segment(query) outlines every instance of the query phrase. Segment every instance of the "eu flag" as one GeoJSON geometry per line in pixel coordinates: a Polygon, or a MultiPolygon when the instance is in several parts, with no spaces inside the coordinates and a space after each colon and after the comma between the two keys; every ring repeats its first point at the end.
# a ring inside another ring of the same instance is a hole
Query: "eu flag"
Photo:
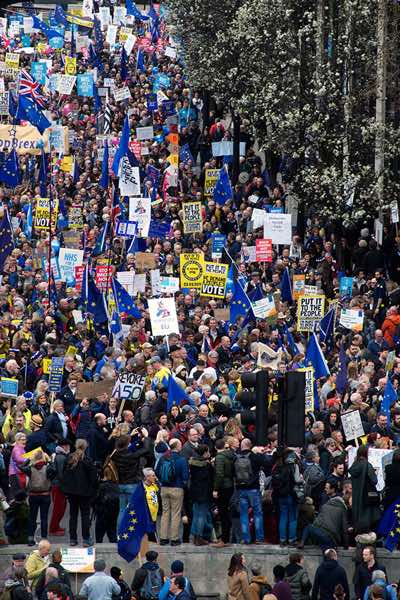
{"type": "Polygon", "coordinates": [[[34,28],[39,30],[49,39],[56,37],[63,37],[63,34],[62,34],[58,31],[54,29],[51,29],[47,24],[40,20],[37,16],[33,15],[33,26],[34,28]]]}
{"type": "Polygon", "coordinates": [[[228,173],[225,167],[222,167],[220,170],[219,177],[216,183],[215,188],[213,194],[214,201],[218,204],[223,205],[232,198],[233,195],[228,173]]]}
{"type": "Polygon", "coordinates": [[[134,491],[124,512],[118,528],[118,554],[128,562],[133,561],[139,552],[142,539],[146,533],[150,533],[154,530],[151,519],[144,490],[143,484],[140,482],[134,491]]]}
{"type": "Polygon", "coordinates": [[[115,175],[118,175],[120,162],[124,155],[128,155],[129,147],[130,130],[129,119],[126,115],[124,122],[122,133],[117,151],[116,151],[112,165],[112,169],[115,175]]]}
{"type": "Polygon", "coordinates": [[[136,306],[133,299],[117,279],[118,278],[112,278],[112,285],[113,293],[116,305],[119,313],[126,313],[138,319],[141,318],[142,315],[140,311],[136,306]]]}
{"type": "Polygon", "coordinates": [[[96,15],[94,15],[94,29],[95,47],[97,52],[102,52],[104,46],[104,42],[103,35],[102,33],[100,20],[98,19],[96,15]]]}
{"type": "Polygon", "coordinates": [[[124,83],[127,80],[128,76],[128,59],[126,51],[124,46],[123,45],[121,51],[120,72],[121,78],[124,83]]]}
{"type": "Polygon", "coordinates": [[[81,299],[81,304],[84,306],[85,310],[93,315],[93,320],[95,324],[101,324],[107,322],[108,318],[104,296],[98,289],[88,271],[88,266],[86,266],[84,273],[82,284],[81,299]]]}
{"type": "Polygon", "coordinates": [[[388,376],[387,378],[387,382],[384,389],[384,393],[383,398],[381,404],[381,412],[387,416],[389,423],[390,421],[390,409],[392,404],[397,401],[397,394],[388,376]]]}
{"type": "Polygon", "coordinates": [[[63,9],[60,5],[57,5],[54,14],[54,19],[55,19],[57,23],[66,27],[69,25],[68,21],[67,21],[65,13],[63,9]]]}
{"type": "Polygon", "coordinates": [[[26,213],[26,220],[24,226],[24,233],[29,240],[31,240],[32,236],[33,222],[33,217],[32,204],[33,203],[29,202],[26,213]]]}
{"type": "Polygon", "coordinates": [[[19,166],[18,156],[15,149],[9,153],[7,158],[0,168],[0,180],[10,187],[14,188],[21,183],[21,174],[19,166]]]}
{"type": "Polygon", "coordinates": [[[385,537],[384,547],[391,552],[395,550],[400,540],[400,506],[398,499],[386,509],[378,525],[378,532],[380,535],[385,537]]]}
{"type": "Polygon", "coordinates": [[[326,377],[330,375],[330,371],[325,358],[319,344],[316,334],[313,332],[308,343],[305,356],[305,365],[314,367],[314,373],[315,379],[326,377]]]}
{"type": "Polygon", "coordinates": [[[235,324],[238,316],[244,316],[251,310],[251,304],[249,299],[247,295],[238,281],[234,281],[234,290],[233,295],[231,299],[230,306],[230,323],[235,324]]]}
{"type": "Polygon", "coordinates": [[[178,406],[185,400],[190,404],[190,399],[182,387],[176,382],[175,378],[171,375],[168,380],[168,390],[167,409],[168,412],[174,404],[178,406]]]}
{"type": "Polygon", "coordinates": [[[146,15],[143,15],[136,6],[135,2],[132,0],[126,0],[126,4],[127,14],[128,15],[134,16],[135,18],[140,20],[145,21],[149,20],[150,17],[146,15]]]}
{"type": "Polygon", "coordinates": [[[283,332],[286,336],[287,344],[292,355],[293,356],[299,354],[299,350],[296,344],[292,334],[288,328],[287,324],[285,324],[283,330],[283,332]]]}
{"type": "Polygon", "coordinates": [[[281,298],[282,302],[287,302],[290,304],[294,303],[293,302],[292,291],[290,277],[288,268],[286,267],[284,270],[282,279],[281,284],[281,298]]]}
{"type": "Polygon", "coordinates": [[[6,211],[0,223],[0,271],[3,271],[4,265],[6,260],[11,253],[14,248],[12,228],[6,211]]]}
{"type": "Polygon", "coordinates": [[[109,184],[109,154],[108,143],[106,139],[105,144],[104,155],[102,165],[101,178],[99,184],[103,189],[107,189],[109,184]]]}
{"type": "Polygon", "coordinates": [[[39,177],[40,193],[43,198],[47,197],[47,185],[48,169],[48,165],[46,156],[44,151],[42,149],[41,154],[41,158],[39,172],[39,177]]]}
{"type": "Polygon", "coordinates": [[[92,251],[92,256],[98,256],[104,253],[106,246],[106,241],[109,224],[108,222],[105,222],[103,226],[101,231],[96,240],[96,243],[92,251]]]}
{"type": "Polygon", "coordinates": [[[180,150],[179,155],[179,160],[185,164],[191,161],[193,166],[195,163],[194,158],[190,150],[189,144],[188,143],[184,144],[180,150]]]}
{"type": "Polygon", "coordinates": [[[339,354],[339,370],[337,375],[336,386],[338,393],[343,394],[347,387],[348,383],[348,379],[347,364],[345,347],[343,341],[340,345],[339,354]]]}
{"type": "Polygon", "coordinates": [[[38,108],[35,102],[26,95],[20,95],[19,97],[18,108],[16,118],[29,121],[32,125],[36,126],[40,133],[43,134],[45,130],[51,126],[50,122],[44,114],[38,108]]]}
{"type": "Polygon", "coordinates": [[[144,61],[144,57],[143,53],[141,49],[138,49],[137,54],[137,70],[138,70],[143,73],[146,73],[146,69],[144,61]]]}
{"type": "Polygon", "coordinates": [[[334,307],[328,311],[326,315],[321,319],[319,327],[320,327],[319,335],[319,339],[320,343],[325,343],[328,349],[332,348],[333,344],[334,331],[335,311],[334,307]]]}

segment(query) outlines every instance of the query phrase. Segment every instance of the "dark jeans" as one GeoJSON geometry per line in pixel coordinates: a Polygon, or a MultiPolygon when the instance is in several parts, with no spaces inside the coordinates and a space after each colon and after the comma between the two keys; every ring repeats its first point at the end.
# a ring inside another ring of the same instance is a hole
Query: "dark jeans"
{"type": "Polygon", "coordinates": [[[218,492],[217,504],[219,517],[220,517],[221,529],[221,538],[224,543],[230,543],[231,519],[229,508],[229,503],[234,491],[232,487],[227,489],[219,489],[218,492]]]}
{"type": "Polygon", "coordinates": [[[50,494],[45,495],[29,495],[29,506],[30,510],[29,523],[29,537],[32,538],[34,537],[37,525],[37,517],[40,510],[41,534],[41,538],[47,538],[48,528],[48,518],[49,510],[51,502],[50,494]]]}
{"type": "Polygon", "coordinates": [[[302,537],[302,542],[305,543],[310,536],[321,548],[324,551],[330,548],[336,548],[336,543],[326,532],[319,528],[311,524],[306,527],[303,532],[302,537]]]}
{"type": "Polygon", "coordinates": [[[79,510],[81,514],[82,537],[84,541],[90,541],[90,509],[91,501],[90,497],[74,495],[68,495],[68,499],[70,506],[69,531],[70,541],[77,541],[78,539],[77,532],[79,510]]]}
{"type": "Polygon", "coordinates": [[[114,515],[110,515],[106,520],[103,515],[96,518],[95,529],[95,535],[96,543],[102,543],[103,539],[106,534],[110,543],[117,543],[117,524],[118,514],[114,515]]]}

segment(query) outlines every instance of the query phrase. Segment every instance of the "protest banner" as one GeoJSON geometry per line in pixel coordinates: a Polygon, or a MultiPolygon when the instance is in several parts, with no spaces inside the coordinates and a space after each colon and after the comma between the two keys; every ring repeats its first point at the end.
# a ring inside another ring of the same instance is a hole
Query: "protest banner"
{"type": "Polygon", "coordinates": [[[78,292],[81,292],[82,288],[83,277],[85,268],[82,264],[82,266],[79,266],[75,267],[75,287],[78,292]]]}
{"type": "Polygon", "coordinates": [[[72,573],[94,573],[95,547],[83,548],[71,548],[61,548],[62,566],[68,571],[72,573]]]}
{"type": "Polygon", "coordinates": [[[146,379],[146,375],[130,372],[126,370],[123,370],[118,373],[118,378],[116,381],[112,391],[112,396],[126,401],[128,400],[136,402],[140,400],[142,392],[146,379]]]}
{"type": "Polygon", "coordinates": [[[1,377],[1,396],[15,398],[18,396],[18,380],[13,378],[1,377]]]}
{"type": "Polygon", "coordinates": [[[119,167],[119,189],[122,196],[139,196],[141,192],[140,187],[140,176],[139,167],[132,166],[127,156],[123,156],[120,162],[119,167]]]}
{"type": "Polygon", "coordinates": [[[110,287],[111,285],[113,273],[113,266],[105,265],[97,265],[95,271],[95,283],[99,290],[103,293],[107,291],[107,286],[110,287]]]}
{"type": "Polygon", "coordinates": [[[96,382],[79,382],[77,386],[76,398],[80,400],[84,398],[97,398],[103,394],[112,395],[113,389],[115,384],[113,380],[103,380],[96,382]]]}
{"type": "Polygon", "coordinates": [[[165,336],[174,333],[179,334],[179,327],[176,310],[175,300],[172,296],[171,298],[163,298],[149,299],[148,302],[152,332],[153,336],[165,336]]]}
{"type": "Polygon", "coordinates": [[[341,420],[344,434],[347,442],[353,440],[363,436],[365,432],[360,416],[359,410],[354,410],[349,412],[341,414],[341,420]]]}
{"type": "Polygon", "coordinates": [[[222,257],[222,252],[226,242],[226,236],[223,234],[212,234],[212,258],[214,259],[218,258],[218,259],[222,257]]]}
{"type": "Polygon", "coordinates": [[[61,276],[61,280],[69,284],[74,284],[75,280],[75,268],[82,265],[84,252],[83,250],[66,248],[62,247],[64,248],[60,248],[59,255],[59,264],[61,276]]]}
{"type": "Polygon", "coordinates": [[[40,134],[37,128],[29,125],[23,126],[13,126],[12,128],[8,125],[0,125],[0,151],[15,149],[19,155],[28,153],[33,154],[40,154],[42,147],[43,149],[44,139],[40,134]],[[13,133],[15,130],[15,138],[13,133]]]}
{"type": "Polygon", "coordinates": [[[181,288],[197,289],[201,289],[203,277],[204,261],[203,255],[191,253],[181,253],[180,258],[180,282],[181,288]]]}
{"type": "Polygon", "coordinates": [[[190,233],[201,233],[203,228],[201,206],[201,202],[185,202],[182,204],[183,216],[183,225],[185,234],[190,233]]]}
{"type": "Polygon", "coordinates": [[[129,221],[133,221],[137,223],[137,237],[147,237],[149,233],[150,224],[151,218],[151,198],[141,198],[129,197],[129,221]]]}
{"type": "Polygon", "coordinates": [[[314,412],[314,367],[308,367],[304,368],[300,368],[296,370],[305,373],[305,413],[314,412]]]}
{"type": "Polygon", "coordinates": [[[139,252],[135,252],[135,263],[137,271],[143,271],[156,268],[157,264],[157,259],[155,253],[139,252]]]}
{"type": "Polygon", "coordinates": [[[116,102],[120,102],[131,98],[131,93],[129,88],[128,87],[116,88],[114,86],[113,91],[114,98],[116,102]]]}
{"type": "Polygon", "coordinates": [[[202,296],[208,296],[216,298],[224,298],[228,272],[228,266],[229,265],[209,262],[204,262],[203,275],[200,294],[202,296]]]}
{"type": "Polygon", "coordinates": [[[277,313],[274,297],[270,295],[265,298],[263,298],[253,303],[251,303],[254,314],[256,318],[264,319],[275,316],[277,313]]]}
{"type": "Polygon", "coordinates": [[[207,197],[212,197],[216,183],[219,177],[219,174],[220,170],[218,169],[207,169],[205,170],[205,174],[204,195],[207,197]]]}
{"type": "Polygon", "coordinates": [[[305,275],[293,275],[293,284],[292,288],[293,298],[296,300],[298,300],[300,296],[304,295],[305,287],[305,275]]]}
{"type": "Polygon", "coordinates": [[[139,141],[151,140],[154,136],[154,131],[153,126],[147,126],[145,127],[137,127],[136,130],[136,139],[139,141]]]}
{"type": "Polygon", "coordinates": [[[264,238],[272,239],[272,244],[290,244],[292,239],[292,229],[291,214],[287,214],[267,213],[264,222],[264,238]]]}
{"type": "MultiPolygon", "coordinates": [[[[43,229],[48,231],[50,220],[50,203],[49,198],[36,198],[35,211],[33,222],[34,229],[39,230],[43,229]]],[[[51,227],[54,228],[57,222],[58,210],[58,199],[53,198],[51,214],[51,227]]]]}
{"type": "Polygon", "coordinates": [[[272,239],[256,239],[256,262],[272,262],[272,239]]]}
{"type": "Polygon", "coordinates": [[[297,331],[313,332],[315,327],[324,316],[324,312],[325,296],[319,295],[314,296],[303,296],[298,299],[297,331]]]}
{"type": "Polygon", "coordinates": [[[4,116],[9,114],[9,93],[8,91],[4,91],[0,93],[0,116],[4,116]]]}
{"type": "Polygon", "coordinates": [[[339,324],[346,328],[356,332],[360,332],[363,330],[364,312],[361,310],[341,309],[339,324]]]}
{"type": "Polygon", "coordinates": [[[51,363],[49,381],[49,392],[57,392],[61,390],[62,384],[63,373],[64,363],[64,357],[53,357],[51,363]]]}
{"type": "Polygon", "coordinates": [[[339,283],[339,295],[341,299],[349,299],[352,297],[353,287],[353,277],[341,277],[339,283]]]}
{"type": "Polygon", "coordinates": [[[180,290],[179,282],[179,278],[177,277],[160,277],[160,289],[162,293],[174,293],[180,290]]]}

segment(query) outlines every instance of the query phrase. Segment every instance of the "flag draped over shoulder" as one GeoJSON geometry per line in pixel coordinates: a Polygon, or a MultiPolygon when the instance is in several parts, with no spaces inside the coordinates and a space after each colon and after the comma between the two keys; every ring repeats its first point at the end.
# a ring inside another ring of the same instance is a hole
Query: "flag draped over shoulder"
{"type": "Polygon", "coordinates": [[[118,554],[128,562],[133,561],[139,552],[142,539],[146,533],[151,533],[154,529],[147,503],[143,484],[139,483],[134,491],[124,512],[118,528],[118,554]]]}

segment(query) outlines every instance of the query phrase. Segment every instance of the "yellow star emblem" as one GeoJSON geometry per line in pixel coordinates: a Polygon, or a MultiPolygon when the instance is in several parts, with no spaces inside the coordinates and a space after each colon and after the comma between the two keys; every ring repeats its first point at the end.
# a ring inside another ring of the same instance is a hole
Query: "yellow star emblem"
{"type": "Polygon", "coordinates": [[[136,528],[132,526],[127,529],[130,531],[134,531],[135,529],[136,528]]]}
{"type": "Polygon", "coordinates": [[[127,533],[125,533],[121,536],[125,539],[129,539],[127,538],[129,537],[127,533]]]}

